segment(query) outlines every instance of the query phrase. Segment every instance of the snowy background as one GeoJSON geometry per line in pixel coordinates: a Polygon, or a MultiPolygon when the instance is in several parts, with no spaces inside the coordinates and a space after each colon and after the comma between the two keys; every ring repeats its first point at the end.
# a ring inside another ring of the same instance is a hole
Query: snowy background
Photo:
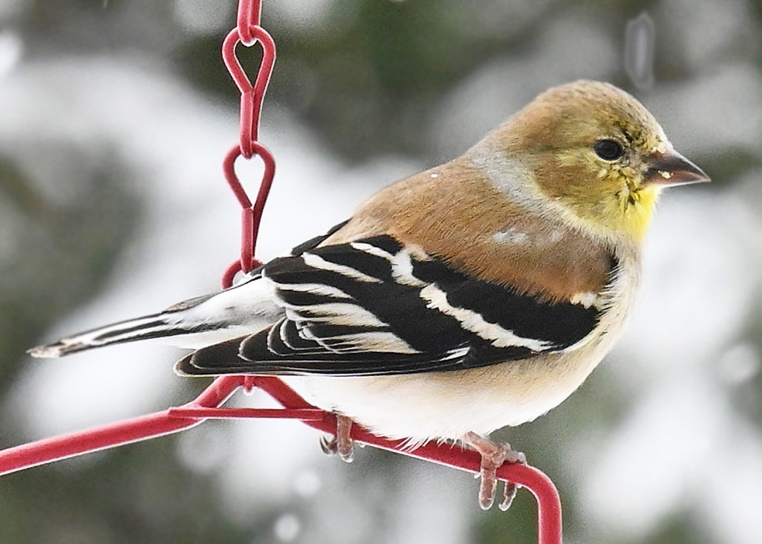
{"type": "MultiPolygon", "coordinates": [[[[581,78],[607,79],[635,93],[659,119],[677,148],[710,173],[714,184],[673,190],[664,197],[648,244],[644,288],[628,332],[605,363],[571,399],[537,422],[500,433],[554,479],[564,500],[565,542],[753,544],[762,532],[762,404],[760,366],[762,343],[762,168],[762,2],[662,1],[616,3],[488,0],[477,11],[456,0],[390,2],[379,0],[264,0],[264,24],[276,40],[279,55],[266,101],[260,139],[277,157],[277,176],[263,221],[258,256],[267,260],[348,217],[359,202],[386,184],[458,154],[547,86],[581,78]],[[625,24],[646,9],[656,24],[654,83],[649,91],[634,87],[623,70],[625,24]]],[[[206,382],[177,379],[170,368],[180,351],[151,343],[119,347],[62,360],[29,360],[24,349],[62,334],[154,310],[218,287],[220,275],[238,253],[239,210],[221,175],[221,159],[237,138],[237,94],[219,59],[219,45],[236,18],[233,1],[0,0],[0,448],[160,409],[191,399],[206,382]]],[[[468,475],[365,448],[350,466],[322,455],[315,432],[295,422],[211,422],[182,434],[0,478],[0,543],[296,542],[300,543],[535,542],[533,498],[524,490],[509,513],[479,511],[476,502],[477,483],[468,475]]],[[[240,169],[243,180],[258,179],[257,165],[240,169]]],[[[267,402],[257,394],[235,400],[252,405],[267,402]]]]}

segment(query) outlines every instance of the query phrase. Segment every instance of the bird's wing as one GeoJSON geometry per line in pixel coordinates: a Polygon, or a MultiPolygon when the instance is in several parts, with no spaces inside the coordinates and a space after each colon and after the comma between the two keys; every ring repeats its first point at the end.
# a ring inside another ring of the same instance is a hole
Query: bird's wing
{"type": "Polygon", "coordinates": [[[548,301],[464,274],[443,261],[416,248],[407,247],[386,234],[344,244],[314,247],[293,256],[276,259],[261,268],[262,280],[273,283],[278,304],[285,309],[285,315],[273,325],[253,335],[201,349],[177,363],[178,372],[195,376],[231,373],[272,374],[381,375],[472,368],[531,357],[535,354],[576,349],[595,328],[603,310],[591,304],[548,301]]]}

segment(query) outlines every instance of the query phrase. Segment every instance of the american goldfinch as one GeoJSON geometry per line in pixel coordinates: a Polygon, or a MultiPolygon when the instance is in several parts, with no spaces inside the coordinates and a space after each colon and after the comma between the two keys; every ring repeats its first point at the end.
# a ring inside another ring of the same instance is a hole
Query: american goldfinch
{"type": "Polygon", "coordinates": [[[674,150],[658,122],[635,98],[607,83],[579,81],[545,91],[457,159],[394,183],[366,201],[348,221],[250,272],[242,282],[219,293],[182,302],[162,312],[93,330],[29,350],[35,357],[56,357],[97,347],[156,337],[172,337],[200,349],[176,363],[176,371],[183,375],[257,374],[286,376],[313,403],[338,415],[337,438],[328,447],[351,459],[350,427],[353,421],[382,436],[406,440],[412,446],[432,440],[461,440],[482,454],[480,505],[489,509],[496,495],[496,470],[505,461],[521,461],[523,456],[486,438],[493,430],[534,420],[566,399],[587,377],[613,345],[632,307],[640,277],[641,250],[659,192],[665,187],[710,180],[702,170],[674,150]]]}

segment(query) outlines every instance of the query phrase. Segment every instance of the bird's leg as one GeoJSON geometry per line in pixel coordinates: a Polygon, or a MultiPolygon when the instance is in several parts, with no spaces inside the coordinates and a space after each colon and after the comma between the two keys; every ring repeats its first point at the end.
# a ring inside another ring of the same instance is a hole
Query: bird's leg
{"type": "Polygon", "coordinates": [[[346,416],[340,414],[336,414],[336,435],[330,439],[322,436],[320,443],[322,450],[329,455],[338,454],[343,461],[350,462],[353,460],[353,441],[350,435],[352,426],[352,419],[346,416]]]}
{"type": "MultiPolygon", "coordinates": [[[[496,495],[498,481],[496,475],[497,470],[506,462],[511,463],[527,463],[524,453],[513,451],[508,443],[498,444],[473,432],[468,432],[462,438],[463,442],[475,449],[481,456],[481,483],[479,495],[479,503],[482,509],[487,510],[492,506],[496,495]]],[[[504,495],[499,507],[504,511],[508,509],[517,491],[517,485],[512,483],[505,483],[504,495]]]]}

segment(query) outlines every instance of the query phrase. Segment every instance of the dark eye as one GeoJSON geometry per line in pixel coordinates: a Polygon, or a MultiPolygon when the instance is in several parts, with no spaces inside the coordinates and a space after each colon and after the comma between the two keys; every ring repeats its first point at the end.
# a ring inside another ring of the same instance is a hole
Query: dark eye
{"type": "Polygon", "coordinates": [[[593,148],[596,154],[602,159],[608,161],[613,161],[619,158],[624,154],[624,150],[621,144],[614,140],[606,139],[596,141],[593,148]]]}

